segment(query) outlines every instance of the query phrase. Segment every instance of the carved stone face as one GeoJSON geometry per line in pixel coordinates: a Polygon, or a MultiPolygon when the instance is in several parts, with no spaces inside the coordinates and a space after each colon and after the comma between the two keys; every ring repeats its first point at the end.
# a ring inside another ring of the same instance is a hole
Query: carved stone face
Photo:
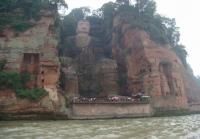
{"type": "Polygon", "coordinates": [[[79,20],[77,27],[77,31],[76,29],[77,34],[82,33],[89,34],[90,30],[90,23],[87,21],[81,20],[80,22],[79,20]]]}

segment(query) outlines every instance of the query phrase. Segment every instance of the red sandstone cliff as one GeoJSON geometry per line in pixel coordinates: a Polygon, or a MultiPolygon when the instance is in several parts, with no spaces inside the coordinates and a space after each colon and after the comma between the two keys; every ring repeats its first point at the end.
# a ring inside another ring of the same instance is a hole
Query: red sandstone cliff
{"type": "MultiPolygon", "coordinates": [[[[80,27],[81,34],[74,36],[75,44],[77,48],[78,52],[75,57],[70,57],[66,54],[70,51],[66,51],[59,59],[57,47],[58,42],[55,35],[51,30],[54,19],[48,16],[43,18],[31,28],[25,32],[17,35],[11,30],[6,30],[3,36],[0,37],[0,59],[6,58],[8,62],[6,66],[6,70],[21,72],[25,70],[29,72],[36,77],[28,86],[32,88],[37,87],[43,87],[49,94],[36,102],[16,97],[15,93],[9,90],[0,90],[0,113],[9,114],[26,114],[30,115],[39,114],[60,114],[64,115],[67,113],[65,96],[69,98],[82,95],[82,91],[89,92],[91,96],[100,97],[106,97],[110,95],[116,95],[129,96],[134,95],[140,92],[151,96],[151,102],[154,109],[171,110],[188,109],[189,103],[198,103],[200,99],[200,90],[197,86],[192,76],[186,70],[178,56],[171,50],[169,46],[156,43],[150,39],[149,35],[144,31],[136,29],[130,28],[128,24],[123,24],[118,21],[114,21],[114,26],[121,30],[121,37],[119,41],[119,35],[116,31],[112,35],[112,58],[108,58],[103,53],[99,58],[98,55],[104,52],[101,48],[96,48],[92,38],[89,34],[89,26],[88,22],[83,22],[82,24],[84,30],[80,27]],[[58,90],[58,83],[63,82],[63,96],[58,90]],[[60,69],[62,73],[61,77],[64,77],[64,81],[59,80],[60,69]],[[33,62],[27,64],[30,58],[33,62]]],[[[67,43],[65,44],[67,48],[67,43]]]]}
{"type": "Polygon", "coordinates": [[[57,48],[58,42],[56,38],[56,34],[53,30],[55,20],[54,17],[54,13],[46,12],[38,22],[34,23],[33,27],[24,32],[15,32],[14,30],[8,29],[4,30],[3,34],[0,38],[0,60],[4,59],[8,62],[5,67],[7,71],[15,71],[19,73],[24,72],[28,72],[31,77],[31,81],[26,85],[30,88],[44,88],[48,93],[48,95],[37,101],[33,101],[26,99],[21,99],[15,95],[15,91],[5,90],[0,90],[0,113],[7,114],[39,114],[58,113],[62,111],[61,109],[65,107],[65,102],[64,98],[58,91],[58,87],[60,72],[60,65],[57,48]]]}
{"type": "Polygon", "coordinates": [[[113,57],[119,62],[118,66],[123,66],[124,69],[126,69],[124,73],[120,74],[127,74],[127,87],[123,91],[128,93],[133,94],[140,92],[144,93],[151,96],[152,100],[152,104],[154,108],[159,109],[167,110],[180,109],[188,109],[188,103],[195,102],[199,102],[200,90],[193,79],[193,75],[189,75],[186,68],[183,65],[181,61],[175,53],[170,47],[166,45],[158,44],[151,40],[148,34],[144,31],[136,29],[130,28],[128,24],[122,24],[119,19],[114,22],[114,26],[121,30],[122,34],[123,34],[119,41],[121,42],[119,43],[116,41],[119,34],[113,32],[112,50],[113,48],[113,57]]]}

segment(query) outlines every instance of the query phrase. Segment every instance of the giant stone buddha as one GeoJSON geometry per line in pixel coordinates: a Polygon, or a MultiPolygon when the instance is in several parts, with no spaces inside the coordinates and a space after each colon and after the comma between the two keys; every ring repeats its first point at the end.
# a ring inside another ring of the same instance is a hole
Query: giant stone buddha
{"type": "Polygon", "coordinates": [[[117,73],[117,65],[115,60],[109,58],[104,55],[104,51],[101,43],[98,38],[93,37],[89,35],[90,31],[90,23],[86,20],[82,20],[78,22],[75,36],[71,36],[66,38],[60,54],[60,57],[62,66],[61,85],[64,91],[67,95],[72,97],[76,96],[93,97],[104,97],[109,95],[113,95],[118,93],[118,89],[117,80],[118,80],[117,73]]]}

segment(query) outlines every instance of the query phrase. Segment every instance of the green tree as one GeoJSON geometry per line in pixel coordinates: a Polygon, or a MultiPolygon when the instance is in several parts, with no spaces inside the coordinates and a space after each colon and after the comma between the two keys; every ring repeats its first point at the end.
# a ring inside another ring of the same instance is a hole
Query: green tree
{"type": "Polygon", "coordinates": [[[62,22],[61,27],[61,33],[62,33],[61,37],[72,36],[76,34],[76,28],[77,20],[75,19],[76,18],[70,15],[66,15],[68,16],[65,16],[62,22]]]}
{"type": "Polygon", "coordinates": [[[116,4],[117,3],[121,5],[130,5],[130,0],[116,0],[116,4]]]}
{"type": "Polygon", "coordinates": [[[118,7],[116,3],[110,2],[105,4],[99,9],[102,11],[102,12],[104,20],[110,20],[108,19],[112,20],[115,15],[115,13],[117,9],[117,7],[118,7]]]}
{"type": "Polygon", "coordinates": [[[16,8],[16,6],[17,0],[1,0],[0,3],[0,12],[9,12],[16,8]]]}
{"type": "Polygon", "coordinates": [[[187,60],[186,59],[188,54],[186,50],[185,51],[185,46],[183,45],[177,45],[172,48],[176,54],[180,59],[185,67],[187,67],[187,60]]]}
{"type": "MultiPolygon", "coordinates": [[[[55,6],[57,10],[63,7],[66,8],[68,8],[68,6],[65,0],[46,0],[49,1],[50,4],[55,5],[55,6]]],[[[43,1],[45,0],[41,0],[43,1]]]]}
{"type": "Polygon", "coordinates": [[[40,19],[40,11],[43,9],[49,10],[53,10],[58,11],[59,7],[63,7],[67,8],[67,5],[64,0],[1,0],[0,3],[0,30],[2,30],[7,26],[12,27],[15,29],[19,31],[23,31],[30,27],[31,27],[30,19],[31,20],[36,20],[40,19]]]}
{"type": "Polygon", "coordinates": [[[82,8],[77,8],[72,10],[68,15],[64,16],[64,17],[62,21],[60,26],[60,30],[61,44],[63,43],[65,37],[66,38],[68,36],[74,36],[76,34],[76,30],[77,22],[80,20],[82,20],[86,18],[90,13],[90,9],[86,7],[80,7],[82,8]]]}
{"type": "Polygon", "coordinates": [[[100,8],[101,13],[102,11],[103,24],[105,25],[103,25],[105,29],[106,33],[105,31],[105,37],[107,40],[105,41],[110,41],[111,39],[112,28],[113,22],[114,17],[115,17],[118,6],[116,3],[110,2],[105,4],[100,8]]]}
{"type": "Polygon", "coordinates": [[[76,20],[77,21],[85,19],[90,13],[91,12],[89,8],[87,7],[81,7],[79,8],[73,9],[69,14],[69,16],[71,16],[75,18],[76,20]]]}
{"type": "Polygon", "coordinates": [[[90,35],[101,39],[102,42],[105,35],[105,32],[104,21],[101,17],[94,15],[91,16],[89,16],[86,18],[90,23],[91,28],[90,31],[90,35]]]}
{"type": "Polygon", "coordinates": [[[155,14],[156,10],[156,4],[154,0],[136,0],[136,2],[135,6],[139,13],[143,13],[152,15],[155,14]]]}
{"type": "Polygon", "coordinates": [[[119,42],[122,35],[119,27],[113,29],[113,20],[116,15],[121,16],[121,21],[130,24],[132,28],[137,28],[146,31],[150,36],[152,40],[158,43],[165,44],[169,44],[174,51],[181,60],[186,67],[187,63],[186,60],[187,52],[183,46],[179,45],[179,41],[180,37],[179,28],[177,27],[175,19],[171,19],[160,15],[156,13],[156,4],[154,0],[133,0],[136,2],[131,5],[129,0],[116,0],[116,2],[110,2],[106,3],[99,9],[92,12],[92,16],[90,10],[86,7],[77,8],[71,11],[71,13],[64,18],[62,26],[63,34],[62,36],[70,36],[75,35],[75,31],[77,22],[82,19],[86,19],[90,21],[91,25],[91,35],[97,37],[101,38],[102,42],[110,43],[111,38],[113,30],[118,32],[118,36],[119,42]]]}
{"type": "Polygon", "coordinates": [[[163,23],[165,28],[168,41],[169,44],[173,47],[177,45],[178,45],[180,38],[179,28],[176,26],[176,22],[174,18],[171,19],[166,17],[162,17],[162,23],[163,23]]]}
{"type": "Polygon", "coordinates": [[[0,60],[0,72],[3,71],[6,64],[6,60],[0,60]]]}

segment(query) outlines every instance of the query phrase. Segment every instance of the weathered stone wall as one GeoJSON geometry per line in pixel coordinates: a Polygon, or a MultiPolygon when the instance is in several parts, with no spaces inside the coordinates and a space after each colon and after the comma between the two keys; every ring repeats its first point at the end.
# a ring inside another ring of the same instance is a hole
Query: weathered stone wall
{"type": "Polygon", "coordinates": [[[62,66],[61,71],[61,81],[60,79],[62,89],[63,89],[65,96],[70,97],[68,98],[72,98],[78,96],[79,96],[78,82],[77,65],[75,61],[71,58],[70,57],[62,56],[61,58],[60,56],[61,68],[62,66]]]}
{"type": "Polygon", "coordinates": [[[198,103],[191,103],[189,106],[190,113],[191,112],[195,113],[195,112],[199,113],[200,111],[200,104],[198,103]]]}
{"type": "Polygon", "coordinates": [[[98,79],[99,78],[102,89],[102,91],[100,95],[101,97],[106,96],[104,97],[111,95],[118,95],[119,93],[119,88],[117,83],[118,77],[117,68],[117,64],[115,60],[105,58],[103,59],[96,64],[98,65],[94,68],[96,68],[96,71],[99,75],[98,79]]]}
{"type": "Polygon", "coordinates": [[[53,102],[53,100],[52,102],[48,96],[47,96],[43,98],[39,101],[31,101],[24,99],[20,99],[16,97],[15,93],[12,92],[14,91],[6,90],[2,90],[4,91],[0,91],[0,108],[1,106],[0,113],[16,114],[19,113],[25,114],[26,113],[39,113],[52,112],[56,112],[53,102]]]}
{"type": "Polygon", "coordinates": [[[42,17],[42,19],[38,22],[31,28],[25,32],[19,33],[17,33],[12,30],[5,30],[5,36],[0,38],[0,44],[1,50],[6,56],[8,64],[7,67],[12,70],[17,69],[15,70],[20,70],[20,62],[22,61],[23,57],[23,53],[40,53],[41,55],[40,60],[43,61],[51,61],[59,63],[58,62],[58,57],[56,60],[57,51],[56,53],[57,40],[56,40],[54,35],[56,35],[50,32],[49,27],[53,25],[55,20],[51,17],[42,17]],[[13,34],[14,35],[9,35],[9,34],[13,34]]]}
{"type": "Polygon", "coordinates": [[[179,109],[188,108],[187,102],[187,98],[184,79],[184,68],[180,60],[172,50],[167,46],[162,46],[152,41],[149,36],[146,32],[135,29],[131,29],[126,23],[125,25],[121,27],[123,35],[121,39],[121,46],[113,44],[113,50],[115,57],[119,57],[120,53],[124,53],[124,57],[126,65],[127,73],[128,92],[131,94],[143,93],[152,97],[152,103],[155,108],[174,109],[179,109]]]}
{"type": "Polygon", "coordinates": [[[199,103],[200,101],[200,87],[199,87],[193,74],[194,73],[189,73],[187,70],[184,75],[185,75],[184,81],[186,85],[186,89],[188,101],[190,103],[199,103]]]}
{"type": "MultiPolygon", "coordinates": [[[[11,97],[14,104],[10,106],[5,104],[5,111],[11,112],[18,111],[34,111],[35,106],[37,111],[41,112],[51,110],[49,111],[54,111],[59,104],[60,106],[58,90],[58,85],[60,73],[60,67],[57,48],[58,42],[56,34],[53,30],[54,26],[54,13],[50,13],[52,14],[42,16],[42,17],[39,21],[34,23],[34,26],[30,28],[24,32],[17,32],[13,30],[9,29],[5,29],[2,36],[0,38],[0,59],[5,59],[7,62],[6,67],[5,67],[7,71],[28,72],[32,75],[30,76],[35,78],[31,78],[31,83],[28,83],[28,87],[33,88],[37,87],[38,88],[44,88],[49,92],[49,96],[48,96],[37,102],[33,102],[26,100],[21,100],[15,96],[14,92],[12,92],[15,97],[11,97]],[[45,107],[42,107],[44,103],[45,107]]],[[[2,100],[0,95],[0,103],[5,103],[3,98],[2,100]]],[[[0,93],[5,95],[6,91],[2,90],[0,93]]],[[[5,100],[6,101],[10,99],[8,96],[5,100]]],[[[1,113],[3,110],[1,108],[1,113]]]]}
{"type": "Polygon", "coordinates": [[[153,115],[153,111],[150,104],[125,104],[121,103],[111,104],[107,103],[103,104],[92,104],[86,103],[88,104],[72,104],[72,119],[84,119],[103,118],[111,118],[130,117],[148,117],[153,115]]]}

